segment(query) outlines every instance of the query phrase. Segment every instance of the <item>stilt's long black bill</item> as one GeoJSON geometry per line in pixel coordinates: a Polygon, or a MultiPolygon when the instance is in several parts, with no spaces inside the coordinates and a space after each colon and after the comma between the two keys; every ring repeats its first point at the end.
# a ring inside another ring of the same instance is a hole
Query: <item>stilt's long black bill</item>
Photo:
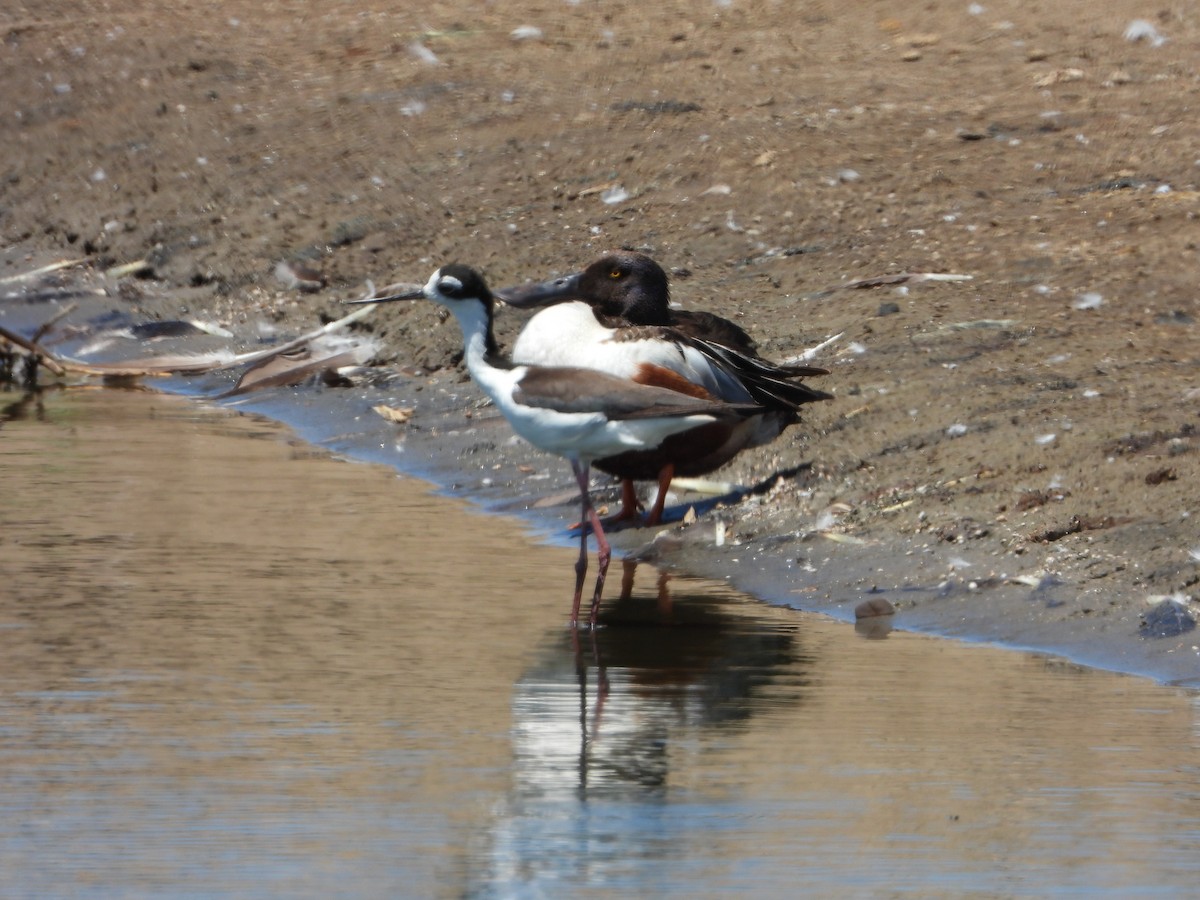
{"type": "Polygon", "coordinates": [[[419,286],[405,286],[407,289],[399,293],[385,295],[385,296],[344,301],[346,305],[352,305],[373,304],[398,301],[406,301],[424,299],[423,287],[419,286]]]}
{"type": "Polygon", "coordinates": [[[505,288],[494,292],[495,296],[508,305],[518,308],[535,308],[578,297],[578,288],[581,272],[571,275],[539,283],[531,283],[517,287],[505,288]]]}

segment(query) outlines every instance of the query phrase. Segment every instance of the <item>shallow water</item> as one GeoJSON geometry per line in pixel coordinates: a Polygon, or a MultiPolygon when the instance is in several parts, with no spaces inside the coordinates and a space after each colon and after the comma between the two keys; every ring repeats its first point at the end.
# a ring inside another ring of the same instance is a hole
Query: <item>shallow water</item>
{"type": "Polygon", "coordinates": [[[573,553],[533,544],[517,523],[477,513],[383,467],[334,461],[271,423],[149,393],[81,388],[28,399],[0,393],[0,667],[0,896],[711,896],[735,891],[748,895],[1180,895],[1200,879],[1200,720],[1196,694],[1025,654],[899,633],[857,633],[851,626],[755,602],[720,585],[635,570],[625,600],[616,563],[597,641],[565,630],[573,553]]]}

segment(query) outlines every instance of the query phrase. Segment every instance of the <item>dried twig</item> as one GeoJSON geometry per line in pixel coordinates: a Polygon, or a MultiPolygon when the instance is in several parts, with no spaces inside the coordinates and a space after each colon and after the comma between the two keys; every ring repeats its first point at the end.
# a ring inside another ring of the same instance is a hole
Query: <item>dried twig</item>
{"type": "Polygon", "coordinates": [[[928,281],[959,282],[973,280],[973,276],[964,274],[944,273],[921,273],[902,273],[878,276],[832,285],[824,290],[828,292],[839,290],[862,289],[928,281]]]}
{"type": "Polygon", "coordinates": [[[819,353],[834,343],[842,337],[844,333],[840,332],[831,337],[782,361],[781,365],[786,366],[793,366],[808,362],[815,358],[819,353]]]}
{"type": "Polygon", "coordinates": [[[218,399],[225,399],[265,388],[298,384],[314,374],[357,364],[359,359],[353,350],[344,350],[332,353],[314,354],[312,345],[304,345],[256,362],[247,369],[238,380],[234,387],[218,395],[218,399]]]}
{"type": "Polygon", "coordinates": [[[78,304],[73,302],[63,307],[60,311],[41,324],[31,337],[31,341],[36,344],[47,334],[54,325],[78,308],[78,304]]]}
{"type": "MultiPolygon", "coordinates": [[[[302,347],[315,339],[334,332],[370,314],[373,307],[363,306],[348,315],[276,347],[242,354],[225,353],[191,356],[155,357],[117,362],[86,363],[69,357],[57,357],[36,343],[0,326],[0,336],[39,356],[43,365],[57,376],[69,373],[107,377],[154,377],[174,374],[189,375],[204,374],[256,363],[302,347]]],[[[375,294],[373,285],[368,285],[367,298],[375,294]]]]}
{"type": "Polygon", "coordinates": [[[0,284],[12,283],[34,279],[40,276],[56,271],[85,263],[87,259],[63,259],[35,269],[0,278],[0,284]]]}
{"type": "Polygon", "coordinates": [[[38,359],[48,369],[54,374],[60,376],[66,373],[67,368],[57,361],[53,355],[34,340],[30,340],[0,325],[0,337],[26,350],[30,354],[38,359]]]}
{"type": "Polygon", "coordinates": [[[116,280],[123,278],[130,275],[138,275],[153,271],[153,266],[146,258],[113,266],[104,271],[106,277],[116,280]]]}

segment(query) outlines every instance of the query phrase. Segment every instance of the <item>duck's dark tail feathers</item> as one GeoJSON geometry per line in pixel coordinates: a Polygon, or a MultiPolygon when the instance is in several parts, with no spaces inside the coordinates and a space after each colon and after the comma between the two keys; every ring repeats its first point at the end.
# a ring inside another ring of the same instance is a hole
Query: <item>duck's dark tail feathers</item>
{"type": "Polygon", "coordinates": [[[828,370],[820,367],[803,365],[789,366],[777,365],[762,359],[746,355],[709,341],[692,339],[693,345],[719,366],[735,373],[755,401],[771,408],[787,408],[795,410],[806,403],[834,399],[833,395],[811,387],[794,379],[829,374],[828,370]]]}

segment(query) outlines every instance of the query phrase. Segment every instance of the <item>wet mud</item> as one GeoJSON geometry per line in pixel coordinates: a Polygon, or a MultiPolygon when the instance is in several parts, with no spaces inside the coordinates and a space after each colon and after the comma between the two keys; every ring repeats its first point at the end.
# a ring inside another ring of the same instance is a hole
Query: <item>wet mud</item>
{"type": "MultiPolygon", "coordinates": [[[[773,359],[840,334],[819,362],[833,370],[820,384],[837,395],[773,444],[741,457],[719,477],[759,491],[735,499],[675,498],[677,517],[696,507],[695,523],[619,533],[618,547],[666,566],[724,577],[768,600],[850,618],[862,599],[884,597],[897,607],[896,624],[1058,652],[1095,664],[1192,684],[1200,670],[1196,633],[1145,619],[1165,599],[1193,620],[1200,570],[1197,501],[1196,168],[1197,18],[1184,9],[1148,16],[1141,4],[934,3],[912,11],[732,2],[706,5],[444,4],[417,12],[373,2],[344,6],[233,3],[161,14],[140,4],[38,4],[1,13],[0,83],[13,108],[0,137],[0,279],[58,257],[82,261],[73,274],[114,322],[201,320],[231,332],[240,350],[301,333],[344,312],[339,301],[361,294],[364,282],[420,281],[451,259],[478,265],[496,286],[573,271],[615,245],[651,252],[672,274],[676,301],[735,318],[773,359]],[[968,275],[971,280],[897,282],[876,276],[929,272],[968,275]]],[[[572,514],[565,466],[515,444],[458,367],[458,330],[426,307],[379,312],[353,330],[396,375],[347,388],[315,387],[244,400],[327,445],[425,474],[493,509],[532,515],[555,541],[572,514]],[[384,422],[371,408],[383,404],[415,411],[406,424],[384,422]]],[[[1,324],[44,315],[5,282],[1,324]]],[[[41,285],[46,313],[77,297],[68,281],[41,285]]],[[[174,386],[212,396],[231,387],[225,380],[174,386]]],[[[500,339],[510,344],[522,318],[504,315],[500,339]]]]}

